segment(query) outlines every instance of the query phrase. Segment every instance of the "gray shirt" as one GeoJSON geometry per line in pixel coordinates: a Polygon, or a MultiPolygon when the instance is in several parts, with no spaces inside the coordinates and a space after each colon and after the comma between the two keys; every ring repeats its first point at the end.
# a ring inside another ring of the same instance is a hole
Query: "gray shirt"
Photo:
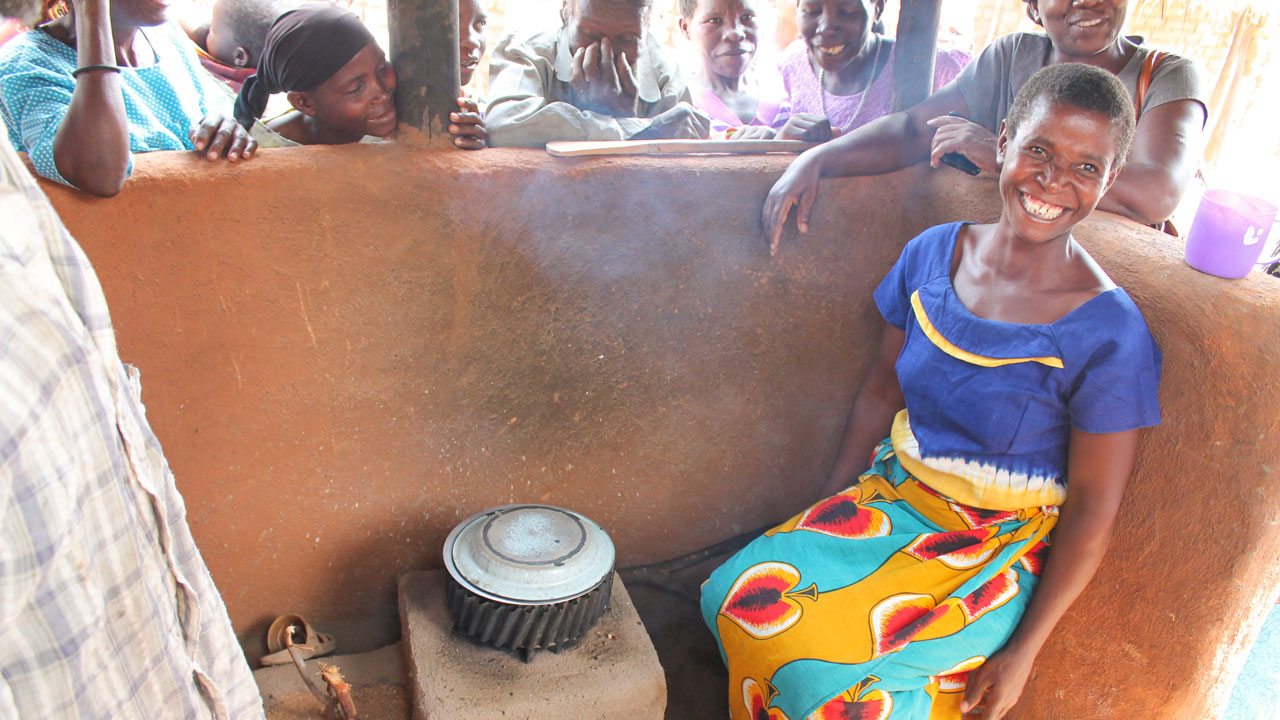
{"type": "Polygon", "coordinates": [[[485,119],[489,142],[493,146],[541,146],[550,141],[561,140],[603,141],[627,139],[650,126],[649,120],[689,100],[689,93],[676,67],[665,58],[661,47],[646,33],[643,52],[633,66],[637,89],[637,117],[621,118],[582,109],[582,103],[569,83],[573,58],[562,28],[525,37],[508,36],[498,44],[490,60],[490,100],[485,119]]]}
{"type": "MultiPolygon", "coordinates": [[[[1048,37],[1038,33],[1016,32],[997,38],[972,62],[953,81],[964,97],[969,111],[969,119],[996,133],[1006,116],[1017,92],[1035,72],[1048,65],[1052,45],[1048,37]]],[[[1207,108],[1207,98],[1198,68],[1192,60],[1168,53],[1161,61],[1152,74],[1142,112],[1172,101],[1190,99],[1207,108]]],[[[1143,62],[1154,48],[1143,45],[1142,37],[1130,36],[1129,40],[1138,45],[1137,51],[1117,76],[1132,96],[1136,95],[1137,82],[1143,62]]]]}

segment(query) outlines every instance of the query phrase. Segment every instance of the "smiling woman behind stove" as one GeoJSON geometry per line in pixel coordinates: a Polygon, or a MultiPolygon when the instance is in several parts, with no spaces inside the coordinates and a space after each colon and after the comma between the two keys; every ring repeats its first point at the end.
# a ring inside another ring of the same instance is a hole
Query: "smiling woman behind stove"
{"type": "MultiPolygon", "coordinates": [[[[875,31],[885,7],[885,0],[800,0],[797,9],[797,21],[800,37],[787,48],[778,63],[793,114],[827,119],[832,129],[840,133],[847,133],[887,114],[891,108],[894,67],[894,39],[875,31]]],[[[971,58],[966,52],[939,48],[935,53],[934,73],[931,89],[941,88],[958,75],[971,58]]]]}
{"type": "Polygon", "coordinates": [[[954,720],[983,703],[982,720],[999,720],[1020,696],[1034,660],[1058,620],[1090,580],[1102,559],[1136,455],[1139,429],[1161,422],[1157,397],[1162,357],[1139,310],[1072,238],[1072,229],[1090,214],[1119,173],[1134,132],[1133,108],[1124,87],[1112,74],[1083,64],[1060,64],[1041,70],[1021,88],[996,143],[1002,213],[995,225],[956,223],[933,228],[912,239],[873,296],[887,323],[877,357],[853,402],[842,442],[818,503],[754,541],[713,573],[703,588],[702,610],[728,664],[731,717],[740,720],[860,717],[881,720],[954,720]]]}
{"type": "MultiPolygon", "coordinates": [[[[398,130],[395,102],[396,72],[364,23],[349,10],[329,3],[311,3],[282,14],[268,31],[256,74],[247,78],[235,102],[235,120],[248,129],[262,116],[271,94],[285,92],[293,110],[266,123],[273,136],[262,140],[264,146],[282,146],[383,141],[398,130]]],[[[485,128],[474,100],[459,98],[459,112],[453,115],[450,129],[456,146],[477,150],[485,146],[485,128]]],[[[463,0],[461,16],[466,31],[460,41],[464,63],[474,55],[470,50],[483,51],[484,12],[476,16],[477,4],[463,0]]],[[[463,66],[463,74],[469,79],[472,67],[463,66]]]]}
{"type": "Polygon", "coordinates": [[[397,130],[397,116],[394,99],[396,73],[366,26],[351,11],[326,3],[313,3],[282,14],[268,32],[256,74],[247,78],[235,102],[235,117],[246,129],[262,116],[271,94],[285,92],[294,110],[268,122],[268,127],[289,142],[271,142],[275,145],[342,144],[360,141],[374,141],[391,136],[397,130]]]}
{"type": "Polygon", "coordinates": [[[1045,33],[1016,32],[996,39],[948,85],[909,110],[888,115],[824,146],[811,149],[797,158],[770,191],[763,210],[763,225],[771,250],[776,250],[785,219],[795,206],[800,233],[806,232],[820,178],[892,172],[928,159],[937,168],[945,153],[960,152],[985,171],[995,172],[996,135],[1017,91],[1037,70],[1049,65],[1074,62],[1092,65],[1118,76],[1136,103],[1137,131],[1127,165],[1098,206],[1146,224],[1159,224],[1169,217],[1196,171],[1208,98],[1194,61],[1169,53],[1157,52],[1140,37],[1121,35],[1129,0],[1025,0],[1028,14],[1045,33]]]}

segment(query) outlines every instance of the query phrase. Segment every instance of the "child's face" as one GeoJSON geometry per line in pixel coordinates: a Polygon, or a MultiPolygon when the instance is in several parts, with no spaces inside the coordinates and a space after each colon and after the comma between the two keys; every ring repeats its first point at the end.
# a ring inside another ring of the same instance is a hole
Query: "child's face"
{"type": "Polygon", "coordinates": [[[332,136],[349,138],[348,142],[354,142],[366,135],[386,137],[392,134],[398,125],[394,99],[396,76],[394,70],[376,43],[370,43],[353,57],[347,64],[314,90],[298,93],[290,93],[290,100],[299,111],[311,116],[332,136]]]}
{"type": "Polygon", "coordinates": [[[1001,165],[999,185],[1003,204],[1003,218],[1022,238],[1035,241],[1046,241],[1067,235],[1073,227],[1091,213],[1118,173],[1116,128],[1114,122],[1104,114],[1041,97],[1011,137],[1006,126],[998,137],[997,160],[1001,165]]]}
{"type": "Polygon", "coordinates": [[[460,77],[462,86],[471,83],[474,72],[485,52],[487,47],[486,29],[487,25],[487,15],[480,0],[459,0],[460,77]]]}
{"type": "Polygon", "coordinates": [[[211,11],[211,18],[206,40],[206,51],[220,62],[237,67],[248,67],[251,63],[256,66],[257,58],[250,58],[235,36],[227,3],[222,1],[213,3],[211,11]]]}
{"type": "Polygon", "coordinates": [[[699,50],[705,70],[724,77],[741,77],[749,68],[757,48],[757,35],[756,14],[752,0],[699,0],[691,19],[681,18],[680,24],[686,35],[699,50]]]}
{"type": "Polygon", "coordinates": [[[615,55],[625,54],[629,62],[634,63],[638,59],[645,30],[646,7],[625,0],[566,0],[566,14],[565,31],[570,43],[569,52],[575,52],[580,48],[599,42],[606,37],[610,38],[615,55]]]}
{"type": "Polygon", "coordinates": [[[883,0],[799,0],[796,24],[815,64],[827,72],[836,72],[851,62],[870,41],[878,7],[883,5],[883,0]]]}

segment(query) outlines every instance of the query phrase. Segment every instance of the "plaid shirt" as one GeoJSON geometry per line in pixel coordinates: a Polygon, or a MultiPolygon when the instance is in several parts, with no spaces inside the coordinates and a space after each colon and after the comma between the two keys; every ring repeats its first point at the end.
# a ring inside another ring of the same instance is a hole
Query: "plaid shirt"
{"type": "Polygon", "coordinates": [[[105,299],[91,266],[9,145],[0,142],[0,413],[0,718],[147,718],[263,718],[261,699],[219,595],[188,529],[184,504],[157,441],[144,416],[136,371],[120,362],[105,299]]]}

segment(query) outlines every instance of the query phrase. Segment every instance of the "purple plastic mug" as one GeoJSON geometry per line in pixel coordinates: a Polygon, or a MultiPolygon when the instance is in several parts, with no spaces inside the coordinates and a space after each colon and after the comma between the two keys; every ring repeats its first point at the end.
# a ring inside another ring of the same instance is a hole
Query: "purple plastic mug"
{"type": "Polygon", "coordinates": [[[1275,206],[1257,198],[1226,190],[1208,190],[1203,196],[1188,234],[1185,249],[1185,260],[1192,267],[1203,272],[1225,278],[1243,278],[1256,264],[1276,262],[1277,258],[1259,259],[1277,213],[1275,206]]]}

